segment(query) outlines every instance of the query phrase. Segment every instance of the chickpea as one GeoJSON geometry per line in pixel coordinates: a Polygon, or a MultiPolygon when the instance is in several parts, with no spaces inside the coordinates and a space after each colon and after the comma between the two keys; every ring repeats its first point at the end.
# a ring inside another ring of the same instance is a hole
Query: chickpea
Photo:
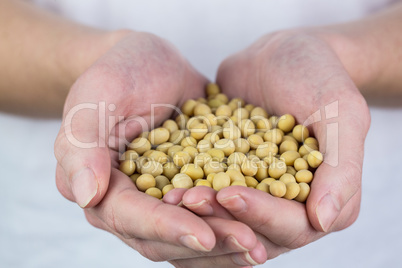
{"type": "Polygon", "coordinates": [[[130,178],[135,185],[136,181],[141,174],[135,173],[131,175],[130,178]]]}
{"type": "Polygon", "coordinates": [[[247,140],[250,145],[251,149],[257,149],[259,145],[263,143],[264,141],[262,137],[258,135],[254,134],[250,135],[247,139],[247,140]]]}
{"type": "Polygon", "coordinates": [[[214,144],[214,148],[218,149],[224,152],[224,156],[228,156],[233,153],[234,153],[235,149],[235,146],[233,141],[229,139],[221,139],[214,144]]]}
{"type": "Polygon", "coordinates": [[[268,115],[266,111],[261,107],[256,107],[252,109],[250,113],[250,118],[256,118],[260,119],[264,118],[268,118],[268,115]]]}
{"type": "Polygon", "coordinates": [[[304,140],[304,144],[314,144],[318,149],[318,143],[317,139],[316,139],[313,137],[309,137],[304,140]]]}
{"type": "Polygon", "coordinates": [[[275,143],[271,142],[264,142],[258,146],[256,150],[256,156],[257,156],[261,159],[262,159],[268,156],[273,156],[277,154],[278,152],[278,147],[275,143]]]}
{"type": "Polygon", "coordinates": [[[171,134],[175,131],[179,130],[179,128],[177,124],[174,120],[169,119],[167,120],[163,123],[162,127],[168,130],[170,133],[171,134]]]}
{"type": "Polygon", "coordinates": [[[220,162],[224,159],[225,155],[225,154],[222,150],[215,148],[208,150],[207,152],[211,157],[213,160],[220,162]]]}
{"type": "Polygon", "coordinates": [[[122,154],[120,158],[120,160],[134,160],[138,159],[139,155],[136,151],[132,150],[128,150],[122,154]]]}
{"type": "Polygon", "coordinates": [[[268,166],[265,162],[260,160],[260,161],[257,162],[257,168],[258,166],[257,173],[256,172],[255,177],[258,181],[262,181],[264,179],[268,177],[268,166]]]}
{"type": "Polygon", "coordinates": [[[178,151],[180,152],[176,152],[173,157],[173,161],[175,165],[181,167],[185,165],[186,164],[190,163],[191,159],[191,157],[189,153],[182,151],[178,151]]]}
{"type": "Polygon", "coordinates": [[[322,163],[323,159],[323,155],[319,151],[315,150],[309,153],[307,157],[307,161],[310,167],[315,168],[316,168],[322,163]]]}
{"type": "Polygon", "coordinates": [[[255,133],[256,129],[255,124],[249,119],[242,119],[239,123],[239,129],[240,127],[242,137],[246,138],[255,133]]]}
{"type": "Polygon", "coordinates": [[[259,183],[254,177],[249,176],[245,176],[245,180],[247,187],[249,187],[256,188],[259,183]]]}
{"type": "Polygon", "coordinates": [[[208,126],[202,123],[197,123],[190,131],[190,136],[197,140],[201,140],[208,132],[208,126]]]}
{"type": "Polygon", "coordinates": [[[276,179],[269,177],[264,179],[260,182],[262,183],[266,183],[265,184],[269,185],[274,181],[276,181],[276,179]]]}
{"type": "Polygon", "coordinates": [[[272,181],[269,187],[270,194],[276,197],[283,197],[286,193],[286,185],[281,181],[272,181]]]}
{"type": "Polygon", "coordinates": [[[202,179],[204,177],[204,173],[202,168],[193,164],[186,164],[181,168],[180,173],[182,173],[186,174],[194,181],[198,179],[202,179]]]}
{"type": "Polygon", "coordinates": [[[212,188],[212,184],[207,180],[202,179],[198,181],[196,185],[197,186],[206,186],[212,188]]]}
{"type": "Polygon", "coordinates": [[[197,140],[195,138],[191,137],[186,137],[182,140],[180,145],[184,147],[190,146],[195,147],[197,144],[197,140]]]}
{"type": "Polygon", "coordinates": [[[133,150],[139,154],[140,155],[141,155],[145,152],[150,150],[151,148],[151,144],[146,138],[140,137],[135,139],[128,145],[129,149],[133,150]]]}
{"type": "Polygon", "coordinates": [[[148,136],[148,139],[152,145],[159,145],[163,143],[168,141],[170,137],[170,131],[165,128],[159,127],[161,128],[157,128],[151,131],[148,136]]]}
{"type": "MultiPolygon", "coordinates": [[[[235,140],[240,138],[241,136],[241,132],[239,128],[233,124],[228,124],[231,126],[225,127],[223,129],[223,137],[227,139],[235,140]]],[[[228,122],[230,122],[229,120],[228,122]]]]}
{"type": "Polygon", "coordinates": [[[242,119],[245,119],[249,118],[249,111],[247,109],[243,108],[237,108],[237,109],[233,111],[232,116],[237,117],[235,118],[241,119],[239,120],[237,121],[239,121],[242,119]]]}
{"type": "Polygon", "coordinates": [[[303,169],[308,169],[309,167],[308,163],[305,159],[301,158],[297,158],[294,163],[294,168],[296,171],[305,170],[303,169]]]}
{"type": "Polygon", "coordinates": [[[211,83],[207,84],[206,88],[206,92],[207,96],[213,96],[219,94],[221,92],[219,86],[215,83],[211,83]]]}
{"type": "Polygon", "coordinates": [[[289,150],[283,153],[282,152],[280,159],[284,161],[285,162],[287,166],[293,166],[296,159],[300,158],[300,154],[296,151],[298,150],[289,150]]]}
{"type": "Polygon", "coordinates": [[[145,192],[147,194],[156,198],[161,199],[162,197],[162,191],[159,189],[155,187],[150,187],[152,188],[148,188],[145,192]]]}
{"type": "Polygon", "coordinates": [[[144,164],[141,168],[141,174],[150,174],[154,177],[155,177],[162,174],[163,172],[163,167],[161,163],[154,161],[151,160],[144,164]]]}
{"type": "Polygon", "coordinates": [[[231,183],[233,183],[235,181],[241,181],[245,182],[245,178],[243,174],[239,171],[234,169],[229,169],[231,170],[227,170],[226,173],[230,178],[231,183]]]}
{"type": "Polygon", "coordinates": [[[162,164],[164,164],[168,161],[168,157],[165,153],[158,151],[154,151],[147,157],[151,160],[158,162],[162,164]]]}
{"type": "Polygon", "coordinates": [[[193,162],[196,155],[198,154],[198,150],[194,147],[190,146],[188,146],[184,148],[183,151],[183,152],[187,152],[190,156],[191,157],[190,162],[193,162]]]}
{"type": "Polygon", "coordinates": [[[274,129],[268,130],[264,135],[264,140],[268,142],[272,142],[278,145],[281,143],[283,136],[279,129],[275,128],[274,129]]]}
{"type": "Polygon", "coordinates": [[[307,170],[299,170],[301,171],[297,171],[296,176],[295,174],[296,181],[300,183],[302,182],[306,183],[310,183],[312,181],[313,177],[313,175],[311,171],[307,170]]]}
{"type": "Polygon", "coordinates": [[[170,142],[166,142],[156,147],[156,150],[162,152],[166,154],[168,153],[168,149],[174,145],[174,144],[170,142]]]}
{"type": "Polygon", "coordinates": [[[212,111],[220,106],[224,104],[220,99],[213,98],[211,99],[207,102],[208,106],[212,108],[212,111]]]}
{"type": "Polygon", "coordinates": [[[171,181],[172,185],[173,183],[174,188],[185,188],[189,189],[193,187],[193,180],[186,174],[183,173],[179,173],[175,175],[171,181]]]}
{"type": "Polygon", "coordinates": [[[243,107],[249,112],[251,112],[255,107],[255,106],[251,104],[248,104],[243,107]]]}
{"type": "Polygon", "coordinates": [[[161,190],[163,189],[163,187],[169,184],[170,184],[170,180],[167,177],[162,175],[159,175],[155,177],[156,185],[155,187],[161,190]]]}
{"type": "Polygon", "coordinates": [[[273,128],[277,128],[277,124],[279,119],[280,118],[274,115],[270,117],[269,116],[269,120],[271,124],[271,125],[273,128]]]}
{"type": "Polygon", "coordinates": [[[175,145],[179,145],[183,139],[189,135],[189,132],[185,130],[177,130],[173,132],[172,131],[170,138],[169,137],[169,142],[173,143],[175,145]]]}
{"type": "Polygon", "coordinates": [[[206,163],[212,159],[212,158],[209,154],[205,153],[199,153],[201,154],[197,154],[194,159],[194,163],[195,165],[200,167],[203,168],[206,163]]]}
{"type": "Polygon", "coordinates": [[[260,190],[264,192],[269,193],[269,190],[270,186],[262,182],[260,182],[255,188],[258,190],[260,190]]]}
{"type": "Polygon", "coordinates": [[[183,147],[180,145],[175,145],[171,146],[168,150],[167,154],[170,158],[174,158],[173,157],[176,152],[183,151],[184,147],[183,147]]]}
{"type": "Polygon", "coordinates": [[[292,182],[296,182],[296,180],[294,176],[288,173],[286,173],[282,175],[279,179],[281,181],[286,184],[292,182]]]}
{"type": "Polygon", "coordinates": [[[212,113],[212,111],[210,107],[206,104],[202,103],[198,103],[194,108],[193,112],[195,116],[205,115],[208,114],[212,113]]]}
{"type": "Polygon", "coordinates": [[[246,160],[242,163],[241,168],[241,170],[244,175],[247,176],[253,176],[257,173],[258,169],[257,165],[252,161],[248,160],[246,160]]]}
{"type": "Polygon", "coordinates": [[[228,156],[227,162],[229,165],[234,164],[241,165],[244,161],[246,158],[245,154],[240,152],[235,152],[228,156]]]}
{"type": "Polygon", "coordinates": [[[291,182],[286,184],[286,193],[283,197],[289,200],[296,198],[299,195],[300,191],[300,187],[298,183],[294,182],[291,182]]]}
{"type": "Polygon", "coordinates": [[[268,172],[270,176],[276,179],[281,177],[279,176],[281,176],[286,173],[287,167],[284,161],[280,160],[273,162],[269,167],[268,172]]]}
{"type": "Polygon", "coordinates": [[[230,186],[231,179],[230,179],[229,175],[223,172],[220,172],[215,175],[212,184],[214,190],[218,191],[226,187],[230,186]]]}
{"type": "Polygon", "coordinates": [[[294,117],[293,116],[289,114],[284,114],[286,115],[282,115],[278,120],[277,127],[282,130],[282,131],[286,133],[286,132],[290,132],[293,128],[294,127],[296,122],[294,117]]]}
{"type": "Polygon", "coordinates": [[[292,134],[293,132],[293,137],[299,142],[303,142],[305,139],[309,137],[309,132],[307,128],[303,125],[296,125],[293,129],[292,134]]]}
{"type": "Polygon", "coordinates": [[[170,190],[174,189],[174,188],[173,184],[170,184],[166,185],[164,188],[163,186],[162,193],[164,195],[166,195],[170,190]]]}
{"type": "Polygon", "coordinates": [[[210,140],[209,140],[204,139],[199,141],[196,147],[198,151],[198,152],[202,153],[206,153],[208,150],[213,148],[212,143],[211,144],[210,140]]]}
{"type": "Polygon", "coordinates": [[[198,102],[192,99],[189,99],[182,105],[181,110],[185,115],[189,116],[189,117],[193,115],[194,109],[198,102]]]}
{"type": "Polygon", "coordinates": [[[242,186],[247,187],[247,186],[246,182],[242,181],[233,181],[230,186],[242,186]]]}
{"type": "Polygon", "coordinates": [[[293,199],[295,200],[302,203],[306,201],[309,195],[310,191],[310,186],[306,183],[302,183],[304,182],[300,183],[299,184],[300,190],[299,194],[293,199]]]}
{"type": "Polygon", "coordinates": [[[294,167],[290,166],[287,166],[287,168],[286,173],[290,174],[294,176],[295,176],[295,175],[297,171],[294,167]]]}
{"type": "Polygon", "coordinates": [[[144,192],[148,189],[156,186],[156,181],[154,177],[150,174],[143,174],[137,178],[136,183],[137,189],[143,192],[144,192]]]}
{"type": "Polygon", "coordinates": [[[250,146],[249,142],[246,139],[240,138],[234,140],[235,150],[237,152],[243,153],[244,154],[250,151],[250,146]]]}
{"type": "Polygon", "coordinates": [[[204,165],[203,171],[204,169],[204,174],[207,176],[212,173],[215,173],[224,172],[224,166],[220,162],[213,160],[209,161],[204,165]]]}
{"type": "Polygon", "coordinates": [[[260,118],[262,119],[258,119],[255,123],[256,125],[256,129],[262,132],[265,132],[271,129],[272,129],[272,127],[270,121],[266,118],[260,118]]]}
{"type": "Polygon", "coordinates": [[[132,175],[136,170],[136,165],[134,161],[132,160],[125,160],[121,162],[119,167],[120,171],[121,171],[128,176],[132,175]]]}

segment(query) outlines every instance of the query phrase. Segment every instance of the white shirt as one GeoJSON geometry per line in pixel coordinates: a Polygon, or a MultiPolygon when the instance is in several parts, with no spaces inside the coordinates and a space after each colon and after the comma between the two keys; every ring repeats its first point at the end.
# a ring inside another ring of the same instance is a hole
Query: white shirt
{"type": "MultiPolygon", "coordinates": [[[[54,176],[56,162],[53,155],[53,143],[60,124],[59,119],[53,121],[30,119],[0,114],[0,176],[2,184],[0,191],[0,267],[172,267],[166,263],[154,263],[147,260],[112,235],[94,228],[88,223],[79,207],[63,198],[56,189],[54,176]]],[[[126,28],[152,32],[171,41],[196,68],[213,80],[219,63],[229,55],[249,45],[263,34],[285,28],[342,22],[359,18],[389,1],[360,0],[340,1],[303,0],[261,1],[220,0],[193,1],[175,0],[168,1],[80,0],[42,0],[37,3],[74,20],[90,25],[109,29],[126,28]]],[[[385,109],[371,107],[372,125],[367,138],[363,174],[363,192],[360,216],[354,225],[344,231],[328,235],[316,242],[267,262],[263,267],[336,267],[401,267],[402,213],[400,194],[402,183],[398,151],[402,149],[402,124],[398,124],[402,115],[402,109],[385,109]]]]}

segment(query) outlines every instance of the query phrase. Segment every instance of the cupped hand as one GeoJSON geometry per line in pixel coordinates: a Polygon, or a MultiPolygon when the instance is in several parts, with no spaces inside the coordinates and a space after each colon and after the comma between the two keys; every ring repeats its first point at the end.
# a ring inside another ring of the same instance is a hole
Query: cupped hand
{"type": "Polygon", "coordinates": [[[222,215],[222,207],[238,220],[246,224],[259,234],[258,238],[265,246],[269,258],[273,258],[282,253],[305,245],[331,232],[341,230],[352,224],[358,216],[361,196],[361,185],[364,142],[371,122],[367,104],[331,46],[318,35],[300,31],[285,31],[265,36],[246,49],[226,59],[220,66],[217,77],[217,82],[229,97],[242,97],[248,103],[263,107],[271,114],[280,115],[288,113],[294,115],[298,123],[308,125],[310,132],[318,139],[321,151],[324,155],[324,162],[316,171],[311,187],[311,193],[305,205],[296,201],[277,198],[257,190],[238,186],[224,188],[214,195],[212,189],[208,195],[192,189],[183,196],[183,201],[190,209],[192,203],[198,203],[204,200],[203,207],[197,207],[194,211],[201,215],[222,215]],[[211,207],[213,197],[218,203],[211,207]]]}
{"type": "Polygon", "coordinates": [[[235,252],[252,251],[256,246],[263,255],[265,251],[249,227],[236,221],[214,217],[199,217],[184,208],[164,203],[137,190],[135,186],[128,177],[118,170],[119,154],[131,140],[142,132],[160,124],[163,120],[170,117],[175,107],[190,98],[197,98],[203,95],[207,80],[192,68],[190,64],[169,44],[161,38],[146,33],[130,32],[122,38],[104,55],[100,58],[75,82],[66,100],[62,124],[55,143],[55,153],[57,160],[56,180],[58,189],[64,197],[79,204],[84,210],[88,221],[95,226],[111,232],[149,259],[159,261],[184,259],[191,260],[193,267],[205,267],[209,265],[219,264],[223,267],[236,267],[250,264],[242,255],[238,256],[235,252]]]}

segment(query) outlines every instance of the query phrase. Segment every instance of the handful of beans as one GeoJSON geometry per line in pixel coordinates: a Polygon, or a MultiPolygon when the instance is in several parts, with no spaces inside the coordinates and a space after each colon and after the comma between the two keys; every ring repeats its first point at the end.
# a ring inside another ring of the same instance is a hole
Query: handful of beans
{"type": "Polygon", "coordinates": [[[202,186],[211,187],[217,191],[233,185],[255,188],[275,196],[305,202],[310,192],[310,184],[313,179],[315,169],[323,162],[323,156],[319,151],[318,141],[309,135],[309,131],[304,125],[296,124],[295,118],[289,114],[280,116],[270,115],[262,108],[246,103],[240,98],[229,99],[225,94],[221,93],[218,84],[210,83],[206,87],[207,98],[191,99],[186,101],[181,108],[182,113],[174,119],[166,120],[161,127],[142,133],[127,146],[127,150],[121,157],[120,170],[131,178],[139,190],[157,198],[162,198],[166,193],[175,188],[189,188],[202,186]]]}

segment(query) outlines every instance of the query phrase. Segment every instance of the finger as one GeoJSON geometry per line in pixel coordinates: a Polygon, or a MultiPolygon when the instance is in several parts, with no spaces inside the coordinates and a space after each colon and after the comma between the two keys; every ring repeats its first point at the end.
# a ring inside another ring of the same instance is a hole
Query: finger
{"type": "Polygon", "coordinates": [[[100,204],[95,207],[86,210],[89,222],[97,227],[110,230],[114,233],[119,235],[127,239],[135,238],[166,242],[174,245],[187,247],[197,251],[208,252],[215,246],[215,236],[212,230],[206,222],[186,209],[164,203],[157,199],[139,191],[128,177],[116,169],[112,169],[111,180],[108,191],[100,204]]]}
{"type": "Polygon", "coordinates": [[[234,253],[225,255],[209,257],[204,257],[188,259],[170,261],[170,263],[179,268],[183,267],[184,268],[190,267],[194,268],[198,268],[223,267],[249,267],[257,265],[262,264],[267,260],[266,254],[264,246],[259,242],[256,247],[252,251],[240,253],[234,253]]]}
{"type": "MultiPolygon", "coordinates": [[[[225,255],[229,253],[242,252],[247,252],[252,250],[256,247],[258,242],[253,232],[245,225],[238,222],[230,221],[214,217],[207,217],[202,219],[204,219],[215,233],[217,241],[216,245],[209,253],[201,252],[186,248],[182,246],[172,245],[165,242],[148,240],[133,238],[128,239],[118,234],[116,235],[124,241],[124,242],[138,251],[144,256],[154,261],[162,261],[180,259],[185,259],[203,257],[207,257],[225,255]],[[242,240],[242,244],[238,242],[242,240]]],[[[112,231],[108,229],[107,231],[112,231]]]]}
{"type": "Polygon", "coordinates": [[[182,199],[185,193],[188,189],[184,188],[175,188],[170,191],[165,195],[163,197],[163,202],[167,203],[168,204],[180,206],[183,206],[182,199]]]}
{"type": "Polygon", "coordinates": [[[306,213],[305,205],[295,201],[274,197],[262,191],[244,187],[227,187],[218,192],[217,197],[218,202],[230,212],[235,218],[249,226],[255,231],[260,233],[275,244],[289,248],[298,248],[323,236],[323,233],[316,231],[311,225],[306,213]]]}
{"type": "Polygon", "coordinates": [[[190,189],[186,191],[183,195],[182,199],[183,201],[183,205],[195,213],[201,216],[214,216],[223,218],[228,219],[234,219],[234,217],[223,207],[217,202],[216,197],[217,191],[209,187],[203,186],[199,186],[190,189]]]}
{"type": "Polygon", "coordinates": [[[369,126],[369,121],[367,107],[365,103],[361,98],[352,95],[347,97],[347,101],[339,102],[339,106],[328,105],[325,110],[333,109],[337,112],[339,112],[339,116],[329,123],[335,127],[329,128],[325,122],[319,122],[312,126],[320,143],[320,149],[324,154],[324,161],[315,172],[313,181],[311,185],[311,192],[307,202],[308,215],[312,224],[317,230],[326,232],[344,229],[354,222],[358,215],[360,206],[361,184],[363,159],[364,155],[364,142],[369,126]],[[339,218],[340,214],[345,215],[339,218]],[[345,218],[346,214],[350,218],[345,218]]]}
{"type": "MultiPolygon", "coordinates": [[[[58,162],[58,168],[64,170],[64,176],[56,176],[57,184],[64,185],[64,195],[73,196],[75,201],[82,207],[90,207],[96,205],[102,198],[108,187],[110,172],[110,159],[109,152],[105,145],[101,146],[98,142],[105,143],[98,138],[99,129],[97,125],[93,123],[95,118],[98,116],[96,112],[88,109],[80,111],[72,109],[72,113],[63,120],[61,128],[55,143],[55,155],[58,162]],[[63,182],[60,180],[68,180],[63,182]]],[[[57,175],[61,174],[60,171],[57,175]]]]}

